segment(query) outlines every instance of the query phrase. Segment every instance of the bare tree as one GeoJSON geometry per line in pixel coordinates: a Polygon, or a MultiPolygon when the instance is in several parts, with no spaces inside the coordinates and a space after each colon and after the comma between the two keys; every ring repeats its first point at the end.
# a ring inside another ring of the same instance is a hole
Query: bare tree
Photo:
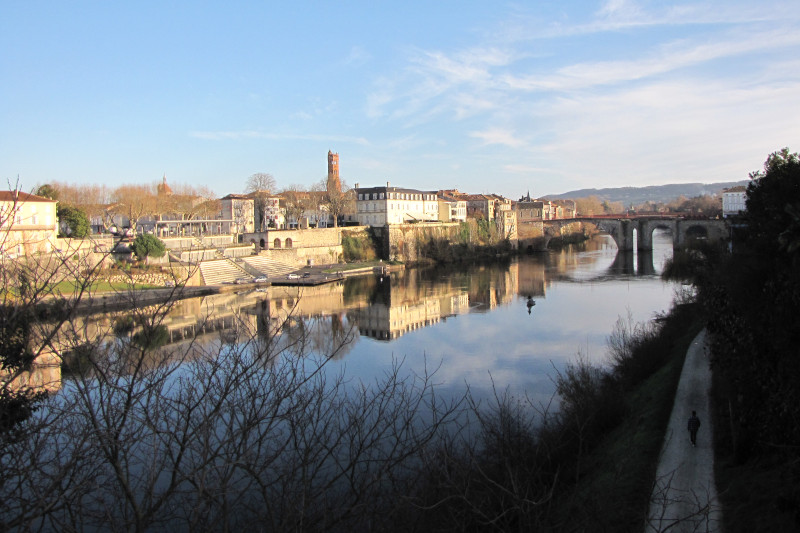
{"type": "Polygon", "coordinates": [[[120,530],[174,530],[213,531],[238,529],[328,531],[390,528],[407,501],[399,497],[414,479],[400,473],[417,471],[420,454],[438,439],[459,410],[458,402],[444,402],[433,394],[431,375],[403,376],[398,365],[386,378],[372,385],[349,383],[326,367],[353,335],[345,333],[338,341],[317,343],[292,317],[291,311],[270,321],[259,332],[247,314],[240,315],[235,336],[204,344],[194,339],[163,346],[164,317],[171,303],[155,307],[138,306],[129,312],[130,321],[105,314],[93,328],[79,318],[65,323],[57,340],[67,358],[71,385],[47,400],[44,408],[31,415],[18,439],[2,440],[0,491],[4,504],[0,517],[3,529],[120,530]]]}
{"type": "Polygon", "coordinates": [[[331,180],[322,180],[326,185],[325,203],[328,211],[333,219],[334,223],[334,227],[338,227],[338,220],[340,216],[350,213],[355,213],[356,209],[355,191],[349,188],[347,184],[344,182],[331,184],[331,180]],[[341,186],[338,187],[334,186],[337,184],[341,186]]]}
{"type": "Polygon", "coordinates": [[[120,215],[125,218],[131,230],[131,233],[135,234],[137,225],[140,219],[147,216],[154,215],[158,212],[158,198],[154,193],[153,188],[149,186],[137,185],[123,185],[115,189],[111,196],[114,203],[105,210],[104,220],[108,228],[114,223],[115,215],[120,215]]]}
{"type": "Polygon", "coordinates": [[[288,225],[292,219],[299,225],[300,220],[305,212],[309,208],[308,193],[300,186],[295,185],[286,188],[280,194],[282,201],[282,207],[284,211],[284,215],[288,225]]]}
{"type": "Polygon", "coordinates": [[[29,376],[34,364],[53,364],[53,339],[63,324],[71,319],[77,306],[90,290],[96,273],[101,267],[105,255],[89,253],[78,244],[67,241],[58,244],[66,249],[47,252],[44,240],[55,246],[55,233],[43,237],[40,231],[28,229],[21,219],[24,200],[16,193],[11,200],[0,202],[0,277],[3,289],[0,293],[0,442],[16,433],[26,418],[31,415],[37,402],[42,400],[47,390],[46,384],[41,387],[29,376]],[[21,248],[24,252],[17,257],[6,254],[8,250],[21,248]],[[47,322],[41,320],[41,316],[51,316],[47,322]]]}
{"type": "Polygon", "coordinates": [[[277,187],[276,179],[270,174],[266,173],[256,173],[248,177],[245,188],[245,192],[251,195],[254,200],[254,206],[256,217],[259,223],[259,227],[262,232],[266,230],[267,224],[266,220],[268,207],[268,202],[271,192],[275,191],[277,187]]]}

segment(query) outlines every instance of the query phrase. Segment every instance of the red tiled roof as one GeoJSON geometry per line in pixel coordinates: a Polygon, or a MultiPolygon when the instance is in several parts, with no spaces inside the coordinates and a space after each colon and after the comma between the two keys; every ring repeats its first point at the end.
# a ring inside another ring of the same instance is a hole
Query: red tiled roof
{"type": "Polygon", "coordinates": [[[51,199],[19,191],[0,191],[0,201],[36,202],[51,202],[55,203],[57,201],[51,199]]]}

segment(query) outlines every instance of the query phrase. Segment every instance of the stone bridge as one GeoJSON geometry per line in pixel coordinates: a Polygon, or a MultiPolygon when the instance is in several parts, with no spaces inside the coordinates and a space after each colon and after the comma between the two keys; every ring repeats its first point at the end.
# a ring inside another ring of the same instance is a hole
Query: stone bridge
{"type": "Polygon", "coordinates": [[[702,239],[712,242],[723,241],[729,239],[729,228],[724,220],[704,219],[693,219],[674,216],[632,216],[620,215],[605,217],[580,217],[573,219],[548,220],[543,222],[545,236],[546,240],[558,235],[562,226],[578,221],[587,222],[595,225],[599,230],[607,233],[613,238],[619,250],[628,251],[636,249],[641,251],[652,250],[652,237],[654,229],[666,229],[671,231],[673,238],[673,248],[683,248],[688,242],[694,239],[702,239]]]}

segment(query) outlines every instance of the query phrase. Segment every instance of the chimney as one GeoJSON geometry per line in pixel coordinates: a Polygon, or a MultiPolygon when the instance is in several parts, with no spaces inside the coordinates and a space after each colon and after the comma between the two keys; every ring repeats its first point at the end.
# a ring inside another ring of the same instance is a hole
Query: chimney
{"type": "Polygon", "coordinates": [[[390,182],[388,181],[387,180],[386,184],[387,190],[390,186],[390,182]]]}

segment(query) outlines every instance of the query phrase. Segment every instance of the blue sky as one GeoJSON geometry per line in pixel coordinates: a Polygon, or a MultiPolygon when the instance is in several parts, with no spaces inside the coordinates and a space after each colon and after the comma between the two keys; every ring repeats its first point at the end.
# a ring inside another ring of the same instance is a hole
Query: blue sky
{"type": "Polygon", "coordinates": [[[0,7],[0,176],[27,189],[52,180],[79,183],[153,183],[166,174],[169,182],[209,186],[220,195],[243,191],[248,175],[269,171],[280,186],[310,185],[326,176],[326,151],[339,152],[342,178],[351,186],[395,185],[423,189],[456,188],[466,192],[495,192],[516,199],[529,190],[535,196],[581,188],[740,180],[760,168],[768,153],[786,146],[800,151],[800,13],[796,1],[640,2],[623,0],[567,2],[375,1],[307,2],[47,2],[4,0],[0,7]]]}

